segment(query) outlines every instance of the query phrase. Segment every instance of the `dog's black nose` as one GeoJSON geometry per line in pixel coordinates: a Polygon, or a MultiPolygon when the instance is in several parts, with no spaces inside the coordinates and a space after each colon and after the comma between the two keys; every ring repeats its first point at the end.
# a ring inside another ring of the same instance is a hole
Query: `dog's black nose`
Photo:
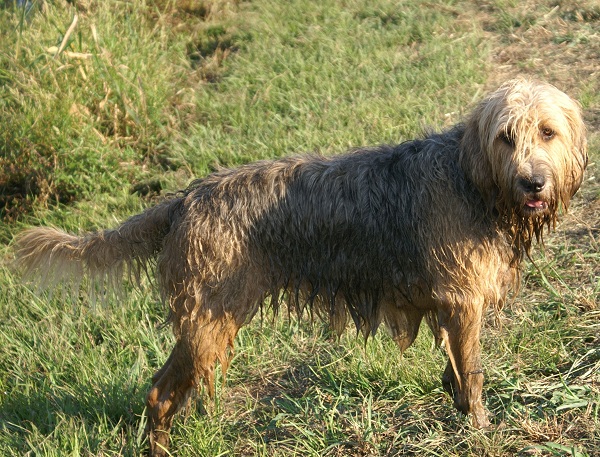
{"type": "Polygon", "coordinates": [[[540,175],[535,175],[529,178],[520,178],[520,184],[524,190],[524,191],[529,192],[540,192],[544,189],[546,182],[545,177],[540,175]]]}

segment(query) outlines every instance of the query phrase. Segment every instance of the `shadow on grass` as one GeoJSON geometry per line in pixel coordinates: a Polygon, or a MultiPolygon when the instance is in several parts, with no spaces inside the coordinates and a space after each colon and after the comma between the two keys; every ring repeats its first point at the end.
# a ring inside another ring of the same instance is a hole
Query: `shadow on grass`
{"type": "Polygon", "coordinates": [[[0,405],[0,435],[4,444],[8,444],[15,453],[37,452],[41,449],[81,451],[85,451],[93,455],[100,455],[109,448],[112,452],[115,445],[121,445],[120,455],[138,455],[144,444],[141,432],[143,428],[142,418],[144,414],[144,395],[137,386],[130,387],[124,382],[118,381],[96,385],[80,384],[63,388],[55,385],[49,386],[43,381],[37,386],[15,386],[8,392],[3,393],[0,405]]]}

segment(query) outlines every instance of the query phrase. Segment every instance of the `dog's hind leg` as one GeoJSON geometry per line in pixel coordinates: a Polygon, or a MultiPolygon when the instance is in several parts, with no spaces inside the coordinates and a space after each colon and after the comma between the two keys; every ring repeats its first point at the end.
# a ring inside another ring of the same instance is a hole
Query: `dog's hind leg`
{"type": "Polygon", "coordinates": [[[215,365],[217,360],[221,363],[224,373],[233,354],[233,342],[240,325],[230,316],[224,313],[215,316],[209,311],[201,316],[196,316],[193,322],[187,321],[183,324],[176,344],[166,363],[152,378],[152,386],[147,397],[147,407],[148,421],[146,429],[150,446],[150,455],[154,457],[166,456],[169,443],[169,432],[175,414],[187,405],[188,399],[197,389],[201,382],[205,383],[209,396],[213,396],[215,391],[214,374],[215,365]]]}
{"type": "Polygon", "coordinates": [[[440,312],[439,321],[440,338],[444,341],[449,360],[442,379],[445,390],[453,396],[455,407],[461,412],[472,415],[472,422],[475,427],[482,428],[489,426],[489,421],[482,400],[482,394],[484,377],[481,365],[480,349],[481,315],[482,307],[476,306],[468,310],[461,308],[456,309],[450,317],[440,312]]]}
{"type": "Polygon", "coordinates": [[[169,444],[169,433],[174,416],[181,408],[185,406],[196,385],[191,368],[191,363],[189,351],[180,340],[175,346],[166,363],[152,378],[152,386],[147,397],[147,410],[148,420],[146,428],[146,432],[149,439],[149,455],[153,457],[160,457],[168,455],[167,451],[169,444]]]}

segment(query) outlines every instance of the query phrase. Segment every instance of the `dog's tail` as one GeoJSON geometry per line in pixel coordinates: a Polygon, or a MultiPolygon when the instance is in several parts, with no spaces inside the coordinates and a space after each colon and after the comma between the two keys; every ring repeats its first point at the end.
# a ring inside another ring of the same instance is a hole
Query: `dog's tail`
{"type": "Polygon", "coordinates": [[[26,230],[15,241],[15,263],[22,271],[25,277],[44,289],[50,289],[62,282],[69,282],[77,290],[84,278],[88,278],[90,287],[103,295],[106,288],[113,288],[119,285],[125,275],[129,275],[138,285],[143,274],[147,274],[148,268],[161,251],[164,238],[168,233],[181,205],[181,198],[173,198],[129,219],[116,229],[100,231],[80,236],[75,236],[50,227],[43,227],[26,230]]]}

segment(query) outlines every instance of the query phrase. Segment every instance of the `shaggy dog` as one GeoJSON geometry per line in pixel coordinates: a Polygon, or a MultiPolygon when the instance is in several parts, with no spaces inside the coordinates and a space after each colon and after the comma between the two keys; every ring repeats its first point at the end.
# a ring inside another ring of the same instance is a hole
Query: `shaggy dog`
{"type": "Polygon", "coordinates": [[[154,375],[147,401],[150,453],[156,457],[166,453],[172,419],[202,381],[212,395],[216,361],[227,370],[237,332],[267,302],[276,311],[283,301],[296,310],[311,309],[340,332],[350,319],[368,337],[384,322],[402,351],[412,344],[424,316],[450,357],[442,379],[458,410],[472,415],[473,425],[485,428],[489,423],[482,401],[483,376],[479,343],[483,314],[488,306],[500,307],[511,289],[519,283],[519,263],[547,227],[553,228],[560,210],[565,210],[581,183],[587,160],[585,130],[578,104],[553,86],[519,79],[507,82],[480,103],[464,123],[438,134],[393,146],[360,149],[334,157],[306,156],[254,163],[232,170],[222,170],[193,183],[189,188],[113,229],[77,237],[48,227],[27,230],[17,241],[17,259],[30,277],[37,276],[46,285],[69,279],[79,282],[84,275],[94,283],[118,283],[125,277],[137,282],[148,266],[155,266],[162,298],[168,306],[177,344],[163,367],[154,375]]]}

